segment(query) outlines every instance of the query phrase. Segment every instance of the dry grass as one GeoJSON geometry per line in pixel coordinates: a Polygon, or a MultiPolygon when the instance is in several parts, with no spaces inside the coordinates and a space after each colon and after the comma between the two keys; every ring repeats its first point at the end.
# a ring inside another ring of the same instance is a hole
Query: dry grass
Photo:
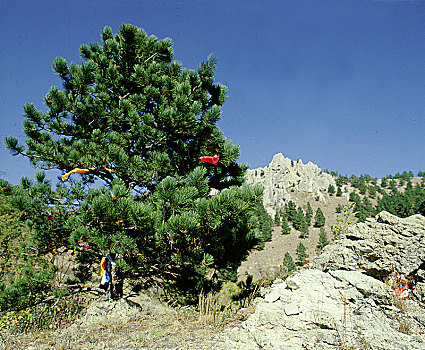
{"type": "MultiPolygon", "coordinates": [[[[69,327],[60,331],[51,331],[22,335],[2,334],[0,349],[14,349],[19,350],[28,349],[31,345],[34,349],[53,349],[57,350],[74,349],[205,349],[213,346],[215,337],[223,330],[223,323],[211,322],[204,322],[210,318],[209,312],[202,320],[197,311],[192,308],[186,308],[176,309],[158,301],[148,300],[141,302],[140,311],[130,316],[124,316],[111,313],[103,317],[99,317],[87,322],[83,320],[75,323],[69,327]]],[[[232,324],[239,321],[233,319],[232,324]]]]}

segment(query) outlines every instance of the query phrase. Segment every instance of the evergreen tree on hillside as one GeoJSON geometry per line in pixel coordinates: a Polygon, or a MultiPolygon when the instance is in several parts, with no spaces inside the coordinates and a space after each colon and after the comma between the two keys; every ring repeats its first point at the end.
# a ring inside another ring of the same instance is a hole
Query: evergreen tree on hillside
{"type": "Polygon", "coordinates": [[[329,195],[330,195],[332,196],[335,192],[335,188],[331,183],[328,187],[328,191],[329,195]]]}
{"type": "Polygon", "coordinates": [[[317,208],[315,216],[315,222],[314,226],[319,228],[324,226],[325,224],[325,218],[323,213],[321,209],[319,208],[317,208]]]}
{"type": "Polygon", "coordinates": [[[368,187],[369,197],[371,198],[375,198],[376,194],[376,190],[375,186],[372,185],[368,187]]]}
{"type": "Polygon", "coordinates": [[[293,222],[295,220],[297,212],[297,208],[296,204],[292,201],[289,201],[285,206],[285,212],[289,222],[293,222]]]}
{"type": "Polygon", "coordinates": [[[272,236],[272,221],[270,217],[266,211],[261,201],[256,201],[254,209],[254,216],[250,219],[254,221],[254,222],[254,226],[258,226],[255,231],[255,236],[257,240],[257,248],[261,249],[264,248],[264,243],[271,240],[272,236]],[[258,222],[258,225],[255,225],[256,222],[258,222]]]}
{"type": "Polygon", "coordinates": [[[364,195],[365,193],[366,195],[367,188],[366,184],[363,178],[360,178],[360,182],[359,180],[357,187],[359,190],[360,194],[364,195]]]}
{"type": "Polygon", "coordinates": [[[298,207],[296,212],[295,217],[292,223],[294,228],[299,231],[302,231],[303,225],[304,227],[306,225],[305,221],[305,217],[303,209],[300,207],[298,207]]]}
{"type": "Polygon", "coordinates": [[[297,257],[296,261],[296,265],[301,266],[302,266],[309,262],[309,258],[306,247],[304,246],[302,242],[301,241],[297,247],[296,252],[297,257]]]}
{"type": "Polygon", "coordinates": [[[313,211],[311,207],[310,202],[307,202],[307,207],[305,215],[305,220],[308,226],[312,225],[311,224],[311,220],[313,215],[313,211]]]}
{"type": "Polygon", "coordinates": [[[335,180],[337,186],[340,187],[344,184],[344,177],[340,174],[335,180]]]}
{"type": "MultiPolygon", "coordinates": [[[[217,125],[226,96],[226,87],[213,81],[217,61],[211,56],[196,70],[187,69],[174,59],[171,39],[160,40],[131,25],[123,24],[116,35],[107,26],[101,34],[102,42],[81,46],[82,64],[67,63],[64,58],[56,57],[53,67],[62,82],[63,90],[53,86],[45,97],[46,112],[39,111],[31,102],[25,106],[24,132],[26,136],[26,145],[19,144],[13,136],[6,139],[7,145],[14,155],[23,155],[41,169],[59,169],[65,176],[54,190],[41,172],[35,180],[24,179],[14,194],[14,206],[27,216],[27,224],[34,233],[35,247],[41,255],[62,249],[75,250],[88,275],[90,266],[99,264],[101,258],[109,253],[116,256],[117,269],[123,277],[145,280],[145,285],[160,282],[164,292],[182,302],[195,300],[201,289],[208,290],[216,285],[207,278],[207,269],[217,271],[218,276],[236,276],[237,268],[252,247],[263,239],[255,206],[261,201],[261,188],[245,185],[243,176],[247,166],[236,164],[240,149],[224,137],[217,125]]],[[[81,274],[80,283],[86,278],[81,274]]]]}
{"type": "Polygon", "coordinates": [[[357,203],[361,201],[361,199],[359,195],[355,192],[350,192],[349,197],[349,201],[355,203],[357,203]]]}
{"type": "Polygon", "coordinates": [[[280,211],[278,210],[277,209],[275,215],[274,220],[274,224],[276,225],[280,225],[281,217],[280,211]]]}
{"type": "Polygon", "coordinates": [[[373,216],[375,214],[374,211],[371,201],[366,197],[364,197],[362,203],[363,206],[365,211],[366,212],[368,217],[373,216]]]}
{"type": "Polygon", "coordinates": [[[337,197],[341,197],[342,195],[342,191],[340,186],[338,186],[336,195],[337,197]]]}
{"type": "Polygon", "coordinates": [[[396,185],[396,183],[392,178],[389,183],[390,189],[391,190],[393,194],[397,194],[398,193],[398,189],[396,185]]]}
{"type": "Polygon", "coordinates": [[[420,208],[421,204],[425,201],[425,190],[422,186],[418,184],[414,187],[408,181],[406,188],[404,192],[396,192],[396,194],[393,190],[390,194],[384,193],[382,197],[378,199],[378,202],[375,211],[378,212],[385,210],[397,216],[402,217],[406,217],[417,213],[421,213],[420,208]]]}
{"type": "Polygon", "coordinates": [[[295,218],[293,222],[293,225],[295,229],[301,232],[300,236],[301,238],[305,238],[307,237],[309,232],[308,227],[308,226],[304,212],[302,208],[298,207],[295,218]]]}
{"type": "Polygon", "coordinates": [[[284,256],[283,263],[283,268],[287,271],[285,272],[289,273],[293,272],[296,268],[296,266],[289,252],[286,252],[284,256]]]}
{"type": "Polygon", "coordinates": [[[321,227],[320,230],[319,239],[317,247],[321,250],[327,245],[329,244],[329,242],[327,236],[323,227],[321,227]]]}
{"type": "Polygon", "coordinates": [[[309,234],[309,227],[305,219],[305,217],[303,217],[299,230],[301,233],[300,237],[303,238],[307,238],[309,234]]]}
{"type": "Polygon", "coordinates": [[[291,229],[286,219],[286,217],[284,214],[282,217],[282,221],[281,225],[282,229],[282,234],[290,234],[291,229]]]}

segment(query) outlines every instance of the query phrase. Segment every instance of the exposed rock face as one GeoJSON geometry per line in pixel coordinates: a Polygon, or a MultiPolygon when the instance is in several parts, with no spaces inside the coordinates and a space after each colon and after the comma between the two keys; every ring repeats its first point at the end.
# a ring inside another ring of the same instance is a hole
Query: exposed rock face
{"type": "Polygon", "coordinates": [[[260,184],[264,186],[263,203],[266,209],[270,214],[274,214],[275,208],[283,208],[285,203],[291,199],[289,192],[292,187],[299,191],[308,192],[312,193],[322,199],[323,197],[322,191],[326,191],[331,183],[336,188],[335,182],[332,176],[322,172],[318,166],[310,162],[303,164],[301,160],[293,161],[289,158],[285,158],[280,152],[274,156],[272,161],[267,167],[247,170],[246,175],[246,182],[252,184],[260,184]]]}
{"type": "MultiPolygon", "coordinates": [[[[362,349],[425,349],[425,340],[418,335],[401,333],[398,329],[405,327],[415,332],[424,326],[419,323],[424,321],[418,311],[416,315],[420,322],[412,317],[406,318],[392,303],[394,292],[384,283],[357,271],[338,270],[327,273],[317,270],[307,270],[289,277],[285,282],[281,281],[273,285],[269,294],[257,305],[255,313],[243,324],[242,328],[235,328],[228,333],[228,343],[220,345],[222,349],[337,349],[345,348],[362,349]],[[408,327],[404,322],[410,322],[408,327]]],[[[408,306],[414,308],[415,304],[408,306]]]]}
{"type": "Polygon", "coordinates": [[[395,270],[405,275],[415,276],[416,283],[412,293],[422,299],[424,294],[420,291],[423,283],[425,254],[425,217],[418,214],[403,220],[383,211],[373,220],[351,227],[345,237],[328,247],[316,261],[314,269],[298,271],[284,281],[276,280],[273,286],[265,292],[264,297],[258,299],[255,313],[239,327],[228,332],[226,341],[218,344],[217,349],[383,349],[425,349],[425,319],[423,305],[414,298],[405,300],[398,299],[390,286],[383,282],[383,277],[395,270]]]}
{"type": "Polygon", "coordinates": [[[371,276],[382,280],[395,270],[403,275],[412,277],[416,282],[416,287],[413,291],[421,301],[425,301],[425,217],[419,214],[403,219],[386,212],[382,212],[374,219],[369,219],[362,223],[349,227],[345,236],[338,240],[337,244],[327,246],[315,262],[316,267],[324,271],[340,269],[351,270],[357,270],[371,276]]]}

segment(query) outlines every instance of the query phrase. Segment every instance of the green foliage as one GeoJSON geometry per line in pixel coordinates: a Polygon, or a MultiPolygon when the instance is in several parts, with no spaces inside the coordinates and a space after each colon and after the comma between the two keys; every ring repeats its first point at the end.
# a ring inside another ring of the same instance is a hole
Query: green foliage
{"type": "MultiPolygon", "coordinates": [[[[240,149],[224,137],[217,125],[227,90],[224,86],[213,81],[217,61],[210,55],[197,71],[183,68],[181,63],[174,60],[171,39],[160,40],[131,25],[124,24],[115,36],[107,26],[102,33],[102,44],[81,45],[82,64],[67,63],[64,58],[57,57],[52,67],[62,81],[63,91],[53,86],[45,97],[46,113],[40,112],[32,103],[25,106],[24,132],[26,136],[26,146],[20,145],[14,137],[7,137],[6,144],[13,154],[28,157],[31,163],[43,169],[58,169],[65,173],[75,168],[90,169],[84,175],[72,174],[54,189],[41,172],[34,181],[24,178],[13,192],[12,205],[27,217],[26,223],[32,234],[31,243],[41,257],[60,248],[75,250],[80,265],[77,282],[85,282],[90,276],[90,268],[108,253],[115,254],[118,268],[125,278],[139,279],[146,285],[159,282],[167,297],[176,299],[180,302],[194,301],[200,291],[218,288],[223,279],[235,278],[237,268],[251,248],[261,245],[271,237],[271,222],[261,203],[262,189],[243,184],[246,165],[236,163],[240,149]],[[199,157],[217,154],[221,160],[215,165],[201,162],[199,157]],[[207,270],[214,270],[218,278],[217,282],[208,278],[207,270]]],[[[43,269],[44,276],[27,274],[29,279],[40,278],[42,288],[48,269],[43,269]]]]}
{"type": "Polygon", "coordinates": [[[400,179],[407,180],[413,177],[414,177],[414,175],[412,171],[406,172],[408,171],[403,171],[403,173],[402,174],[398,173],[394,176],[396,179],[400,179]]]}
{"type": "Polygon", "coordinates": [[[282,265],[286,272],[289,273],[293,272],[296,268],[296,266],[289,252],[286,252],[284,256],[283,263],[282,265]]]}
{"type": "Polygon", "coordinates": [[[385,193],[378,201],[376,208],[376,213],[384,210],[389,212],[394,215],[401,217],[406,217],[421,212],[420,209],[421,204],[425,201],[425,189],[418,184],[414,188],[409,181],[404,192],[393,191],[389,194],[385,193]]]}
{"type": "MultiPolygon", "coordinates": [[[[309,224],[308,223],[308,219],[307,215],[310,213],[311,207],[309,203],[307,208],[308,212],[305,214],[302,208],[297,206],[293,201],[289,201],[285,206],[285,217],[287,217],[287,221],[291,222],[293,227],[297,230],[301,232],[301,237],[303,238],[307,237],[309,232],[308,228],[309,224]]],[[[282,223],[282,227],[284,227],[282,233],[287,232],[288,234],[291,230],[283,226],[287,224],[282,223]]]]}
{"type": "Polygon", "coordinates": [[[297,208],[296,204],[292,201],[290,201],[286,204],[285,205],[285,213],[287,217],[289,222],[293,222],[295,219],[297,212],[297,208]]]}
{"type": "Polygon", "coordinates": [[[299,230],[301,233],[300,237],[303,238],[307,238],[309,234],[309,228],[307,223],[305,219],[305,217],[303,217],[301,221],[301,222],[299,230]]]}
{"type": "Polygon", "coordinates": [[[366,197],[364,197],[362,203],[362,205],[365,211],[368,215],[369,216],[371,216],[375,214],[374,209],[372,206],[372,204],[368,198],[366,197]]]}
{"type": "Polygon", "coordinates": [[[369,196],[371,198],[375,198],[376,194],[376,187],[372,185],[373,186],[369,186],[368,188],[369,196]]]}
{"type": "Polygon", "coordinates": [[[12,207],[10,203],[11,195],[15,188],[3,180],[1,180],[1,185],[4,190],[0,193],[0,275],[1,279],[0,286],[0,311],[24,309],[39,302],[41,294],[51,289],[54,270],[52,263],[40,255],[41,250],[36,245],[32,244],[31,236],[23,224],[19,222],[20,213],[12,207]]]}
{"type": "Polygon", "coordinates": [[[355,187],[359,189],[360,194],[364,194],[363,195],[366,193],[367,189],[366,183],[363,177],[360,177],[355,184],[355,187]]]}
{"type": "Polygon", "coordinates": [[[391,179],[389,183],[390,187],[390,189],[392,192],[392,193],[396,194],[398,193],[398,189],[396,183],[396,181],[392,179],[391,179]]]}
{"type": "Polygon", "coordinates": [[[281,217],[281,215],[279,211],[277,210],[275,214],[274,220],[274,224],[276,225],[280,225],[281,217]]]}
{"type": "Polygon", "coordinates": [[[334,237],[334,239],[338,239],[345,235],[348,227],[350,225],[355,221],[355,217],[357,213],[355,212],[354,211],[355,204],[353,202],[349,202],[346,206],[343,206],[342,211],[342,218],[338,217],[335,224],[329,226],[334,237]]]}
{"type": "Polygon", "coordinates": [[[372,177],[368,174],[363,174],[362,176],[366,183],[369,183],[372,179],[372,177]]]}
{"type": "Polygon", "coordinates": [[[336,195],[337,197],[341,197],[342,195],[342,191],[340,186],[337,187],[337,191],[336,195]]]}
{"type": "Polygon", "coordinates": [[[282,221],[281,225],[282,229],[282,234],[290,234],[291,229],[286,219],[286,217],[284,214],[282,217],[282,221]]]}
{"type": "Polygon", "coordinates": [[[301,266],[302,266],[309,262],[309,257],[306,248],[301,241],[297,247],[296,252],[297,257],[296,261],[296,265],[301,266]]]}
{"type": "Polygon", "coordinates": [[[264,247],[264,243],[271,240],[272,236],[272,221],[270,217],[267,213],[261,201],[256,201],[252,219],[251,220],[252,224],[255,229],[254,231],[257,243],[256,244],[257,249],[261,249],[264,247]]]}
{"type": "Polygon", "coordinates": [[[296,230],[301,230],[302,225],[305,220],[304,212],[301,207],[298,207],[294,218],[292,222],[293,226],[296,230]]]}
{"type": "Polygon", "coordinates": [[[347,176],[347,175],[342,176],[344,175],[339,174],[337,178],[335,180],[337,186],[340,187],[345,184],[348,184],[349,180],[347,176]]]}
{"type": "Polygon", "coordinates": [[[351,191],[349,198],[350,202],[352,202],[354,206],[354,211],[357,213],[355,214],[358,219],[359,222],[364,222],[366,218],[367,218],[369,214],[368,210],[363,204],[361,198],[358,193],[352,192],[351,191]]]}
{"type": "Polygon", "coordinates": [[[330,196],[331,195],[335,194],[335,187],[331,184],[329,184],[328,188],[328,192],[330,196]]]}
{"type": "Polygon", "coordinates": [[[232,301],[236,303],[238,308],[245,308],[249,306],[253,300],[257,295],[260,288],[259,284],[253,282],[253,276],[249,274],[245,280],[238,281],[236,285],[238,288],[237,292],[233,293],[231,296],[232,301]]]}
{"type": "Polygon", "coordinates": [[[319,228],[324,226],[325,224],[325,216],[319,206],[316,211],[315,217],[315,221],[314,226],[319,228]]]}
{"type": "Polygon", "coordinates": [[[52,280],[54,275],[53,269],[46,266],[39,266],[38,269],[26,264],[20,273],[20,276],[15,276],[9,279],[8,283],[1,282],[0,287],[0,304],[1,310],[18,310],[23,309],[37,302],[40,294],[50,289],[52,280]]]}
{"type": "Polygon", "coordinates": [[[321,227],[320,230],[319,239],[317,247],[321,250],[327,245],[329,244],[329,242],[325,231],[323,227],[321,227]]]}

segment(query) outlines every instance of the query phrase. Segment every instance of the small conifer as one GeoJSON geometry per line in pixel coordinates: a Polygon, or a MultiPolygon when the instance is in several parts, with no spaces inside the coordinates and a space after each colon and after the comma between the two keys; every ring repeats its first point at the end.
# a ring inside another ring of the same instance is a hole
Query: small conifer
{"type": "Polygon", "coordinates": [[[320,230],[319,239],[317,247],[321,250],[327,245],[329,244],[329,242],[327,236],[323,227],[321,227],[320,230]]]}
{"type": "Polygon", "coordinates": [[[282,221],[281,225],[282,229],[282,234],[286,234],[285,235],[290,233],[291,231],[291,229],[286,219],[286,217],[284,214],[282,217],[282,221]]]}
{"type": "Polygon", "coordinates": [[[302,266],[309,262],[309,257],[306,248],[301,241],[297,247],[296,252],[297,258],[296,263],[297,264],[295,265],[302,266]]]}
{"type": "Polygon", "coordinates": [[[319,228],[324,226],[325,224],[325,219],[324,215],[320,207],[318,207],[315,216],[315,222],[314,226],[319,228]]]}
{"type": "Polygon", "coordinates": [[[289,252],[286,252],[284,256],[283,263],[283,268],[287,271],[285,272],[290,273],[296,269],[296,266],[289,252]]]}

